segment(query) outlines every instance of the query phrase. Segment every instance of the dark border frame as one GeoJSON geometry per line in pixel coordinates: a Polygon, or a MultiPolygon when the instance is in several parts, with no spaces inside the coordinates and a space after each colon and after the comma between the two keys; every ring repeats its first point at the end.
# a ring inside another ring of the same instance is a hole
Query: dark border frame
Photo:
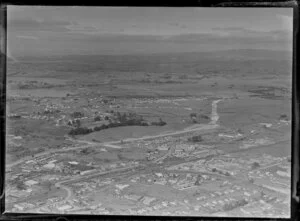
{"type": "Polygon", "coordinates": [[[133,1],[103,0],[97,4],[90,0],[85,0],[84,2],[68,3],[67,1],[49,0],[40,1],[34,0],[5,0],[0,3],[0,220],[54,220],[58,221],[77,220],[167,220],[300,220],[300,198],[299,165],[300,161],[299,140],[300,136],[299,119],[299,101],[300,81],[299,72],[300,64],[297,60],[300,46],[298,42],[299,34],[299,16],[298,1],[278,0],[270,0],[266,1],[262,0],[249,1],[225,0],[186,0],[179,2],[168,0],[153,0],[133,1]],[[291,152],[292,162],[291,170],[292,174],[291,193],[291,218],[256,218],[220,217],[176,217],[154,216],[131,216],[95,215],[43,214],[21,213],[5,213],[5,152],[6,108],[6,51],[7,35],[6,31],[7,25],[6,20],[7,16],[6,5],[34,5],[57,6],[142,6],[155,7],[153,6],[170,7],[274,7],[293,8],[293,39],[292,90],[292,148],[291,152]]]}

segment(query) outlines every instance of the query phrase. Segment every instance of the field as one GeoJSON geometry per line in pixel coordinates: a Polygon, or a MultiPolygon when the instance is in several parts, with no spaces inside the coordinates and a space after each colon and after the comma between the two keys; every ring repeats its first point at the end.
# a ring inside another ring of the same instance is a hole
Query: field
{"type": "Polygon", "coordinates": [[[27,57],[15,62],[9,61],[7,73],[7,186],[7,211],[25,212],[160,215],[249,216],[288,217],[290,192],[281,190],[290,188],[290,182],[284,182],[282,177],[290,172],[291,132],[291,60],[289,55],[267,50],[230,50],[225,52],[203,53],[187,53],[109,56],[84,55],[41,58],[27,57]],[[42,179],[42,174],[50,175],[47,179],[42,179]],[[264,206],[255,206],[259,203],[264,202],[264,206]]]}

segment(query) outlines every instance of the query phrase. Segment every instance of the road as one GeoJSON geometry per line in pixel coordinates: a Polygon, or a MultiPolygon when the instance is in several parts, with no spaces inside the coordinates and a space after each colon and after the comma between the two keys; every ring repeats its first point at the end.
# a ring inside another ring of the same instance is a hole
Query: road
{"type": "MultiPolygon", "coordinates": [[[[138,138],[132,138],[124,139],[123,142],[129,142],[141,140],[151,139],[164,137],[168,136],[177,135],[189,132],[197,131],[202,130],[208,130],[217,128],[219,125],[217,123],[219,116],[217,112],[217,103],[221,101],[222,100],[216,100],[212,102],[212,104],[211,121],[207,124],[200,124],[195,127],[195,125],[193,125],[193,126],[180,131],[176,131],[169,133],[162,134],[150,136],[146,136],[138,138]]],[[[100,143],[103,145],[107,147],[116,148],[124,148],[124,147],[116,145],[117,144],[118,144],[122,141],[110,141],[112,142],[108,142],[100,143]]]]}
{"type": "MultiPolygon", "coordinates": [[[[199,127],[190,129],[187,129],[183,131],[171,133],[167,134],[166,136],[177,134],[184,133],[192,131],[207,130],[213,129],[219,127],[219,126],[217,123],[219,116],[217,112],[217,103],[221,101],[222,100],[215,100],[217,101],[213,101],[212,104],[211,120],[209,124],[201,125],[199,127]]],[[[173,151],[174,151],[175,147],[175,145],[173,145],[173,146],[169,148],[168,152],[163,156],[153,161],[154,162],[158,162],[165,159],[169,156],[170,156],[173,151]]]]}
{"type": "MultiPolygon", "coordinates": [[[[196,128],[183,130],[184,131],[177,131],[169,133],[156,135],[150,136],[146,136],[139,138],[133,138],[123,139],[123,142],[130,142],[134,141],[151,139],[164,137],[168,136],[177,135],[189,132],[203,130],[215,129],[216,128],[220,126],[216,124],[215,125],[211,124],[206,124],[208,125],[202,125],[196,128]]],[[[114,148],[124,148],[124,147],[116,145],[117,144],[118,144],[122,141],[110,141],[112,142],[97,143],[104,146],[114,148]]]]}

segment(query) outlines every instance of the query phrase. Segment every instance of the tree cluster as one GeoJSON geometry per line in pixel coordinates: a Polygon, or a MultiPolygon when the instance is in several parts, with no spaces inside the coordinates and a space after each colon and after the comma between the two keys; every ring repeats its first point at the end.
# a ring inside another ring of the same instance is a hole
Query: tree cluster
{"type": "Polygon", "coordinates": [[[193,136],[189,138],[188,139],[189,142],[202,142],[203,140],[202,136],[200,135],[196,135],[194,136],[193,136]]]}
{"type": "Polygon", "coordinates": [[[207,120],[211,119],[206,115],[204,114],[199,114],[199,115],[196,113],[191,113],[190,115],[190,119],[191,119],[193,123],[198,123],[198,121],[202,119],[207,120]]]}
{"type": "Polygon", "coordinates": [[[222,174],[226,176],[230,176],[230,173],[228,171],[224,171],[216,169],[217,168],[212,168],[212,170],[210,171],[215,172],[219,172],[217,173],[222,174]]]}
{"type": "Polygon", "coordinates": [[[260,164],[257,162],[253,162],[251,166],[252,169],[256,169],[260,167],[260,164]]]}
{"type": "Polygon", "coordinates": [[[95,116],[94,119],[94,121],[101,121],[101,117],[99,116],[95,116]]]}
{"type": "Polygon", "coordinates": [[[288,121],[289,119],[289,117],[285,114],[281,114],[279,118],[281,120],[283,120],[288,121]]]}
{"type": "Polygon", "coordinates": [[[93,129],[84,127],[79,127],[72,129],[69,133],[69,135],[81,135],[88,134],[94,131],[93,129]]]}
{"type": "Polygon", "coordinates": [[[160,118],[158,122],[152,122],[151,125],[158,126],[162,126],[166,125],[166,122],[164,121],[160,118]]]}
{"type": "Polygon", "coordinates": [[[138,115],[134,113],[130,113],[126,114],[126,113],[121,114],[120,112],[116,112],[115,114],[114,112],[114,120],[113,122],[110,118],[109,120],[111,121],[107,124],[102,124],[101,126],[97,126],[92,129],[91,128],[81,127],[79,123],[77,127],[77,128],[72,129],[69,133],[69,135],[82,135],[90,133],[96,131],[100,131],[106,129],[117,127],[126,126],[150,126],[148,125],[162,126],[166,125],[166,122],[165,122],[160,118],[158,122],[153,122],[150,124],[143,119],[143,117],[138,115]]]}
{"type": "Polygon", "coordinates": [[[71,113],[71,117],[74,118],[80,118],[84,116],[84,114],[78,111],[74,111],[76,112],[71,113]]]}
{"type": "Polygon", "coordinates": [[[247,204],[248,203],[244,198],[239,200],[238,200],[224,205],[223,208],[226,212],[227,211],[235,209],[235,208],[243,206],[247,204]]]}

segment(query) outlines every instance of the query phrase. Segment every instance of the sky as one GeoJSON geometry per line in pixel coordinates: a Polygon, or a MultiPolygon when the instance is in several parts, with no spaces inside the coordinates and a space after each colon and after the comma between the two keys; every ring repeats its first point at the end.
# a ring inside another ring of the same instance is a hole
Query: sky
{"type": "Polygon", "coordinates": [[[153,53],[213,51],[232,49],[248,49],[292,50],[292,8],[222,8],[170,7],[72,7],[62,6],[58,7],[52,6],[8,6],[7,26],[8,42],[8,56],[15,57],[28,55],[33,56],[81,54],[120,54],[153,53]]]}

